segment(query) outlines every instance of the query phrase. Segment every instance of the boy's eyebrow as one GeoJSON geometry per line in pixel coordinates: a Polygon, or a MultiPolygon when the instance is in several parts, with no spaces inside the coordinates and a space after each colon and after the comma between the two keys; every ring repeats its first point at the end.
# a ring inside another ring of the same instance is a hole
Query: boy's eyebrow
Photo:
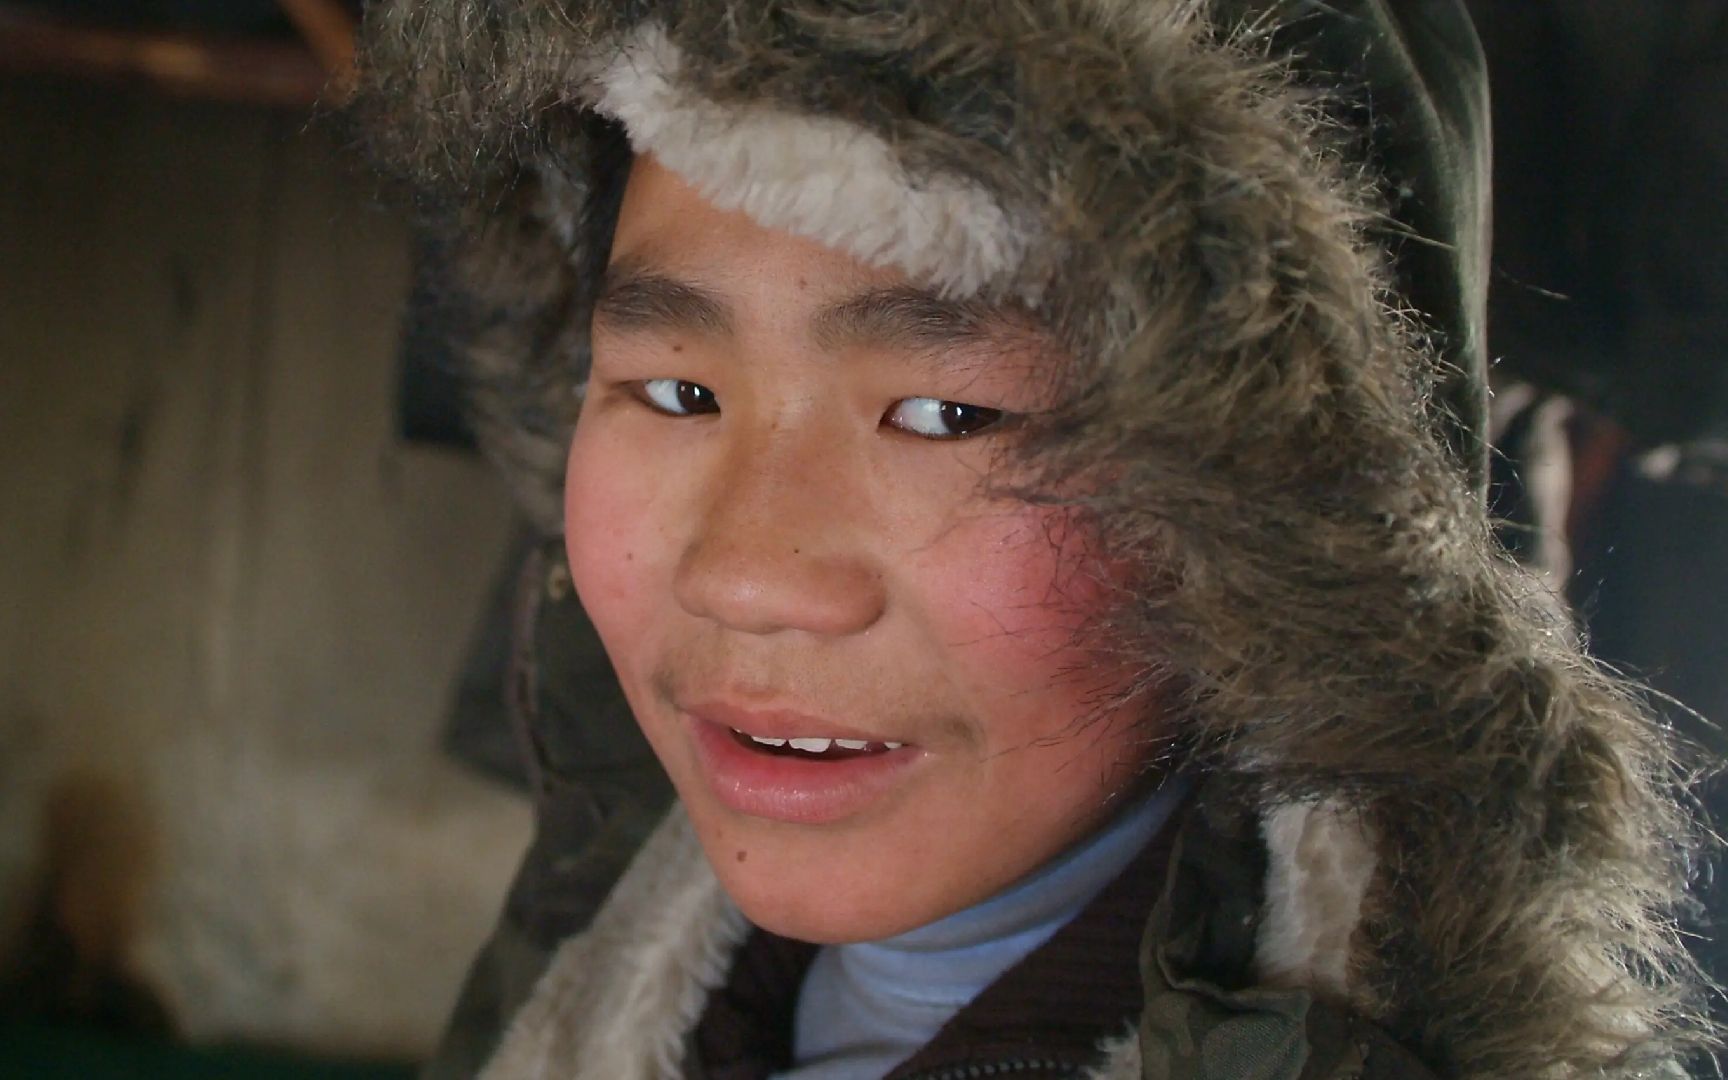
{"type": "Polygon", "coordinates": [[[914,350],[953,348],[998,343],[1012,333],[1011,324],[1000,310],[980,302],[947,299],[905,284],[871,289],[824,307],[813,319],[812,332],[817,343],[826,350],[837,351],[854,344],[914,350]]]}
{"type": "Polygon", "coordinates": [[[734,331],[731,308],[720,296],[700,286],[658,273],[627,257],[607,268],[594,307],[594,313],[621,329],[636,330],[681,330],[711,336],[728,336],[734,331]]]}
{"type": "MultiPolygon", "coordinates": [[[[997,345],[1013,338],[1024,338],[1029,329],[998,308],[979,301],[951,300],[909,285],[891,285],[867,289],[824,306],[810,320],[811,339],[825,352],[838,352],[850,346],[870,346],[918,351],[997,345]]],[[[619,329],[642,331],[679,331],[724,337],[734,333],[735,321],[731,306],[723,296],[700,285],[657,272],[640,260],[627,256],[607,268],[593,312],[619,329]]]]}

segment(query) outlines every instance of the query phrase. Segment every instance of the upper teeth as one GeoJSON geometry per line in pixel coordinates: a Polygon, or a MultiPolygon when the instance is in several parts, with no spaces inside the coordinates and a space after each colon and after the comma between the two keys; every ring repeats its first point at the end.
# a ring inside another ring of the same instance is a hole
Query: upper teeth
{"type": "MultiPolygon", "coordinates": [[[[817,738],[796,738],[788,739],[749,735],[750,739],[759,744],[775,748],[789,746],[796,750],[811,753],[824,753],[835,747],[845,750],[858,751],[868,749],[871,744],[865,740],[817,738]]],[[[885,749],[892,750],[901,748],[904,744],[899,742],[886,742],[881,744],[885,749]]]]}

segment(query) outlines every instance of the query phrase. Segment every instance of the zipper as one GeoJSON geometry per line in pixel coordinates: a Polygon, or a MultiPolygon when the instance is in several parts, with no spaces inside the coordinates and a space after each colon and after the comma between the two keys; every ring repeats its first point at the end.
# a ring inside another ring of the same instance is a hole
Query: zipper
{"type": "Polygon", "coordinates": [[[918,1073],[904,1080],[985,1080],[989,1078],[1015,1076],[1030,1073],[1044,1073],[1059,1077],[1074,1078],[1082,1075],[1082,1070],[1066,1063],[1050,1059],[1024,1058],[951,1066],[918,1073]]]}

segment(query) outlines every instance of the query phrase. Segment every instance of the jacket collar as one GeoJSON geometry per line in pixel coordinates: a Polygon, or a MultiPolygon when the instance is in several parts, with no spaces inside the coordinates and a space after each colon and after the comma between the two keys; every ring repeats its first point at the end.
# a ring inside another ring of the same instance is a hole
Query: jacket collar
{"type": "MultiPolygon", "coordinates": [[[[989,1015],[1039,1015],[1052,982],[1100,1014],[1139,1018],[1136,1034],[1110,1041],[1089,1075],[1101,1079],[1142,1076],[1146,1052],[1170,1060],[1146,1076],[1196,1076],[1175,1048],[1218,1045],[1192,1039],[1195,1019],[1224,1032],[1233,1046],[1272,1047],[1299,1071],[1314,1029],[1340,1027],[1341,1011],[1314,1007],[1317,998],[1338,997],[1337,976],[1350,970],[1348,945],[1368,870],[1357,857],[1372,848],[1345,816],[1321,806],[1284,808],[1264,818],[1234,810],[1213,791],[1202,791],[1194,807],[1094,904],[1103,919],[1078,919],[962,1013],[951,1039],[939,1038],[907,1064],[919,1071],[951,1063],[960,1056],[1024,1053],[1026,1044],[963,1026],[989,1015]],[[1122,936],[1121,921],[1149,910],[1136,970],[1131,948],[1120,949],[1122,965],[1075,989],[1059,970],[1064,958],[1122,936]],[[1122,1008],[1123,990],[1144,995],[1144,1009],[1122,1008]]],[[[601,1078],[676,1076],[711,994],[723,985],[750,927],[718,885],[681,807],[674,808],[615,888],[590,928],[562,945],[486,1071],[483,1080],[524,1080],[552,1075],[601,1078]]],[[[1086,1060],[1101,1029],[1046,1014],[1046,1030],[1020,1029],[1032,1042],[1086,1060]]]]}

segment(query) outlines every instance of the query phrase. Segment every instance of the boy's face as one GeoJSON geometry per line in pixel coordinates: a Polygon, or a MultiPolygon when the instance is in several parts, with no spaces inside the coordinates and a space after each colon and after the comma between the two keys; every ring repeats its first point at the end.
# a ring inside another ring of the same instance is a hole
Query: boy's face
{"type": "Polygon", "coordinates": [[[942,302],[909,288],[905,278],[716,208],[651,158],[638,158],[628,184],[593,329],[594,369],[570,454],[566,505],[568,552],[575,582],[642,728],[673,780],[723,886],[755,924],[809,942],[869,941],[964,909],[1026,874],[1097,826],[1140,772],[1152,740],[1142,708],[1098,715],[1098,702],[1123,680],[1075,640],[1100,592],[1095,571],[1060,513],[985,495],[978,485],[1012,431],[1012,415],[1041,407],[1051,358],[1028,329],[1005,317],[942,302]]]}

